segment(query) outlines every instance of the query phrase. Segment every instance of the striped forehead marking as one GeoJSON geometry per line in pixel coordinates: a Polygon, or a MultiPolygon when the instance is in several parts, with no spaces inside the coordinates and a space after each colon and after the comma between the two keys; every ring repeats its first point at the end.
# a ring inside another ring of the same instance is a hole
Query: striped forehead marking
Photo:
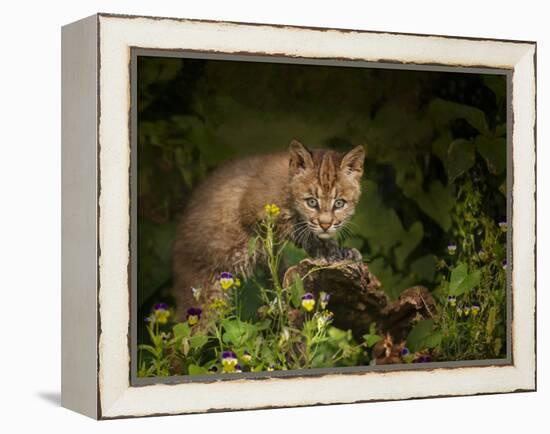
{"type": "Polygon", "coordinates": [[[324,194],[330,194],[331,190],[333,190],[334,184],[337,178],[337,170],[336,163],[331,152],[327,152],[323,154],[320,166],[319,165],[318,178],[319,182],[324,194]]]}

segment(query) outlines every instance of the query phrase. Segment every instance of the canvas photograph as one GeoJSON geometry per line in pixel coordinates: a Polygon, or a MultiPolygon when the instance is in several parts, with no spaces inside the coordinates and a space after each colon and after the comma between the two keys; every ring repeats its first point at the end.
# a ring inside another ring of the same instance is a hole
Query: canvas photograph
{"type": "Polygon", "coordinates": [[[132,364],[136,378],[233,378],[267,372],[271,375],[350,369],[423,368],[446,363],[505,363],[511,357],[509,271],[511,234],[510,219],[509,74],[504,71],[342,62],[304,61],[287,59],[169,53],[142,49],[132,59],[132,198],[132,334],[132,364]]]}

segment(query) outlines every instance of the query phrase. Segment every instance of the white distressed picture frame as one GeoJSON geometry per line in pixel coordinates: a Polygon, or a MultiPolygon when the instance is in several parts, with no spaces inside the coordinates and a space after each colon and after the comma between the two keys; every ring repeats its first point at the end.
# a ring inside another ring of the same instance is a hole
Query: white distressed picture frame
{"type": "Polygon", "coordinates": [[[62,45],[63,236],[62,245],[62,405],[96,419],[232,410],[511,392],[536,390],[535,306],[536,302],[535,267],[536,219],[535,207],[536,43],[524,42],[263,25],[98,14],[64,27],[62,45]],[[130,71],[131,53],[133,48],[296,58],[374,62],[405,65],[503,69],[511,72],[511,118],[512,164],[512,248],[509,275],[511,282],[511,361],[505,365],[436,367],[428,369],[330,373],[281,378],[274,375],[260,379],[242,378],[219,381],[132,385],[130,335],[131,295],[130,249],[131,153],[130,133],[131,103],[130,71]]]}

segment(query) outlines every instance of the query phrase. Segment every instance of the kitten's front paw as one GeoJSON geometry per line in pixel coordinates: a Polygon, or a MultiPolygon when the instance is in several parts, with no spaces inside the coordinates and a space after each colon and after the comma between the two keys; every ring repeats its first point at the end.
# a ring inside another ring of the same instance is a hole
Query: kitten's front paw
{"type": "Polygon", "coordinates": [[[353,248],[341,248],[340,251],[343,260],[350,260],[356,262],[362,262],[362,256],[360,252],[357,249],[353,248]]]}
{"type": "Polygon", "coordinates": [[[347,260],[357,262],[362,262],[362,255],[357,249],[353,248],[347,248],[338,248],[333,250],[329,256],[328,254],[327,260],[330,262],[341,261],[345,261],[347,260]]]}

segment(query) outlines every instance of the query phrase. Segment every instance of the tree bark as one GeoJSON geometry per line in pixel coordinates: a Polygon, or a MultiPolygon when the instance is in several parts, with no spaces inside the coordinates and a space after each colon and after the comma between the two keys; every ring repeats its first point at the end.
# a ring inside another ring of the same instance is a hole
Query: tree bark
{"type": "Polygon", "coordinates": [[[370,271],[366,263],[347,261],[328,262],[323,259],[313,259],[307,258],[287,270],[284,276],[285,287],[293,281],[296,272],[303,278],[305,290],[318,296],[321,291],[331,294],[328,309],[334,313],[334,326],[345,330],[351,329],[356,339],[360,339],[363,334],[368,333],[371,324],[376,323],[377,333],[383,335],[390,335],[395,343],[404,340],[415,322],[419,319],[431,318],[435,311],[435,304],[433,298],[427,289],[421,286],[416,286],[409,288],[402,292],[398,299],[392,301],[384,291],[380,282],[370,271]]]}

